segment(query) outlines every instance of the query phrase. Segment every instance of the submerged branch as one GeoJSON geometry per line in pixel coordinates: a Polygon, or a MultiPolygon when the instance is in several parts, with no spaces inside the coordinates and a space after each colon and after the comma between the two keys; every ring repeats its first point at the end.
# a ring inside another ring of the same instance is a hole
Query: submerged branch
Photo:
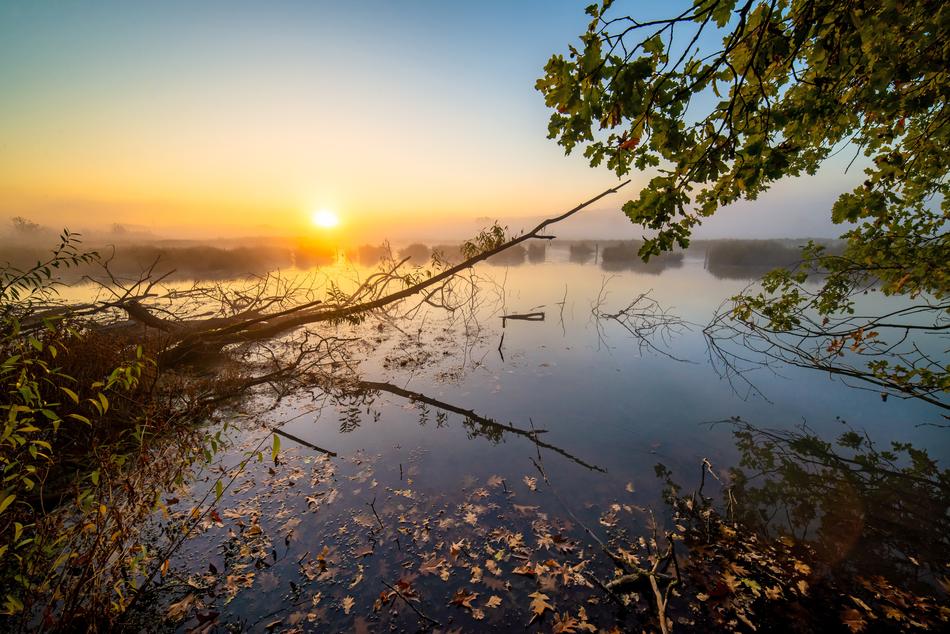
{"type": "Polygon", "coordinates": [[[515,426],[509,423],[501,423],[492,419],[479,415],[473,411],[432,398],[421,393],[405,389],[392,384],[383,382],[360,381],[354,386],[358,389],[368,391],[387,392],[413,401],[427,404],[437,408],[464,416],[467,420],[503,433],[511,433],[529,438],[539,446],[557,453],[590,470],[606,473],[606,469],[590,464],[561,448],[542,441],[537,437],[546,430],[526,430],[515,426]]]}

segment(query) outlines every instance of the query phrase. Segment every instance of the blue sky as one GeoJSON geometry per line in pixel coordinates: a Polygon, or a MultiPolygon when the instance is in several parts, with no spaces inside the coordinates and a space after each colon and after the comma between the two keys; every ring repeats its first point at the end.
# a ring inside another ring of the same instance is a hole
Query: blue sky
{"type": "MultiPolygon", "coordinates": [[[[567,48],[585,28],[584,2],[167,2],[157,3],[5,1],[0,8],[0,216],[27,215],[47,224],[96,225],[118,220],[164,232],[205,233],[281,232],[297,230],[314,207],[333,207],[355,227],[400,230],[416,222],[444,226],[482,216],[512,218],[557,212],[612,185],[617,180],[606,168],[590,169],[581,156],[568,157],[546,134],[548,112],[533,85],[549,55],[567,48]]],[[[834,235],[827,210],[836,194],[861,175],[842,176],[843,162],[814,177],[782,184],[756,204],[741,204],[709,222],[703,235],[834,235]]],[[[683,3],[630,3],[630,9],[657,15],[683,3]]],[[[632,238],[640,232],[618,214],[613,227],[632,238]]],[[[644,185],[649,175],[636,175],[634,185],[644,185]]],[[[604,206],[615,211],[622,198],[604,206]]]]}

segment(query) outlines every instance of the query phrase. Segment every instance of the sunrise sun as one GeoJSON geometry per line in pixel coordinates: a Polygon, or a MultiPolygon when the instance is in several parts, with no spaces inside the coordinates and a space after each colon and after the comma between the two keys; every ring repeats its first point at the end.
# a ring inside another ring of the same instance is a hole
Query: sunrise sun
{"type": "Polygon", "coordinates": [[[312,224],[317,227],[327,229],[335,227],[340,223],[339,216],[334,211],[327,209],[321,209],[312,213],[311,220],[312,224]]]}

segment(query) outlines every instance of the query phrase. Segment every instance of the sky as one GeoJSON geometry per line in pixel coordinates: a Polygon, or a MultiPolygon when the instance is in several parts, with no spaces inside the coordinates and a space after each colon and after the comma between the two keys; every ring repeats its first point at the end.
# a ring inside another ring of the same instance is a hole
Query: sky
{"type": "MultiPolygon", "coordinates": [[[[551,53],[564,52],[587,25],[583,2],[175,2],[152,3],[0,0],[0,219],[21,215],[48,226],[83,230],[118,223],[169,236],[285,235],[317,230],[309,220],[315,209],[330,209],[342,219],[341,231],[368,239],[406,235],[468,232],[484,218],[497,218],[514,225],[567,209],[618,182],[607,168],[590,168],[581,155],[569,156],[547,136],[548,111],[534,85],[551,53]]],[[[832,199],[861,176],[836,164],[812,177],[783,183],[757,202],[737,205],[710,221],[698,235],[710,237],[830,236],[841,232],[827,220],[832,199]]],[[[637,237],[642,233],[617,211],[625,198],[617,196],[600,206],[588,226],[574,220],[570,231],[584,237],[637,237]]],[[[670,3],[630,3],[631,10],[668,11],[670,3]]],[[[634,174],[628,197],[649,180],[649,174],[634,174]]]]}

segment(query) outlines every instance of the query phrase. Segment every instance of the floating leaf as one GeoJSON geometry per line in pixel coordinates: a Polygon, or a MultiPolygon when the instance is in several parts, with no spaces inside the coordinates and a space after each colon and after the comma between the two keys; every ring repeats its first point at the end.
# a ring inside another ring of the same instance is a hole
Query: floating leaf
{"type": "Polygon", "coordinates": [[[539,592],[536,592],[529,595],[532,599],[530,606],[532,613],[532,617],[528,624],[534,622],[537,618],[542,618],[546,611],[554,611],[554,606],[548,602],[549,596],[539,592]]]}
{"type": "Polygon", "coordinates": [[[450,604],[465,608],[471,610],[473,610],[472,601],[476,599],[479,593],[473,593],[463,588],[457,591],[450,601],[450,604]]]}
{"type": "Polygon", "coordinates": [[[196,598],[194,594],[189,594],[180,600],[171,604],[166,612],[166,618],[170,621],[178,621],[184,618],[188,613],[195,602],[196,598]]]}

